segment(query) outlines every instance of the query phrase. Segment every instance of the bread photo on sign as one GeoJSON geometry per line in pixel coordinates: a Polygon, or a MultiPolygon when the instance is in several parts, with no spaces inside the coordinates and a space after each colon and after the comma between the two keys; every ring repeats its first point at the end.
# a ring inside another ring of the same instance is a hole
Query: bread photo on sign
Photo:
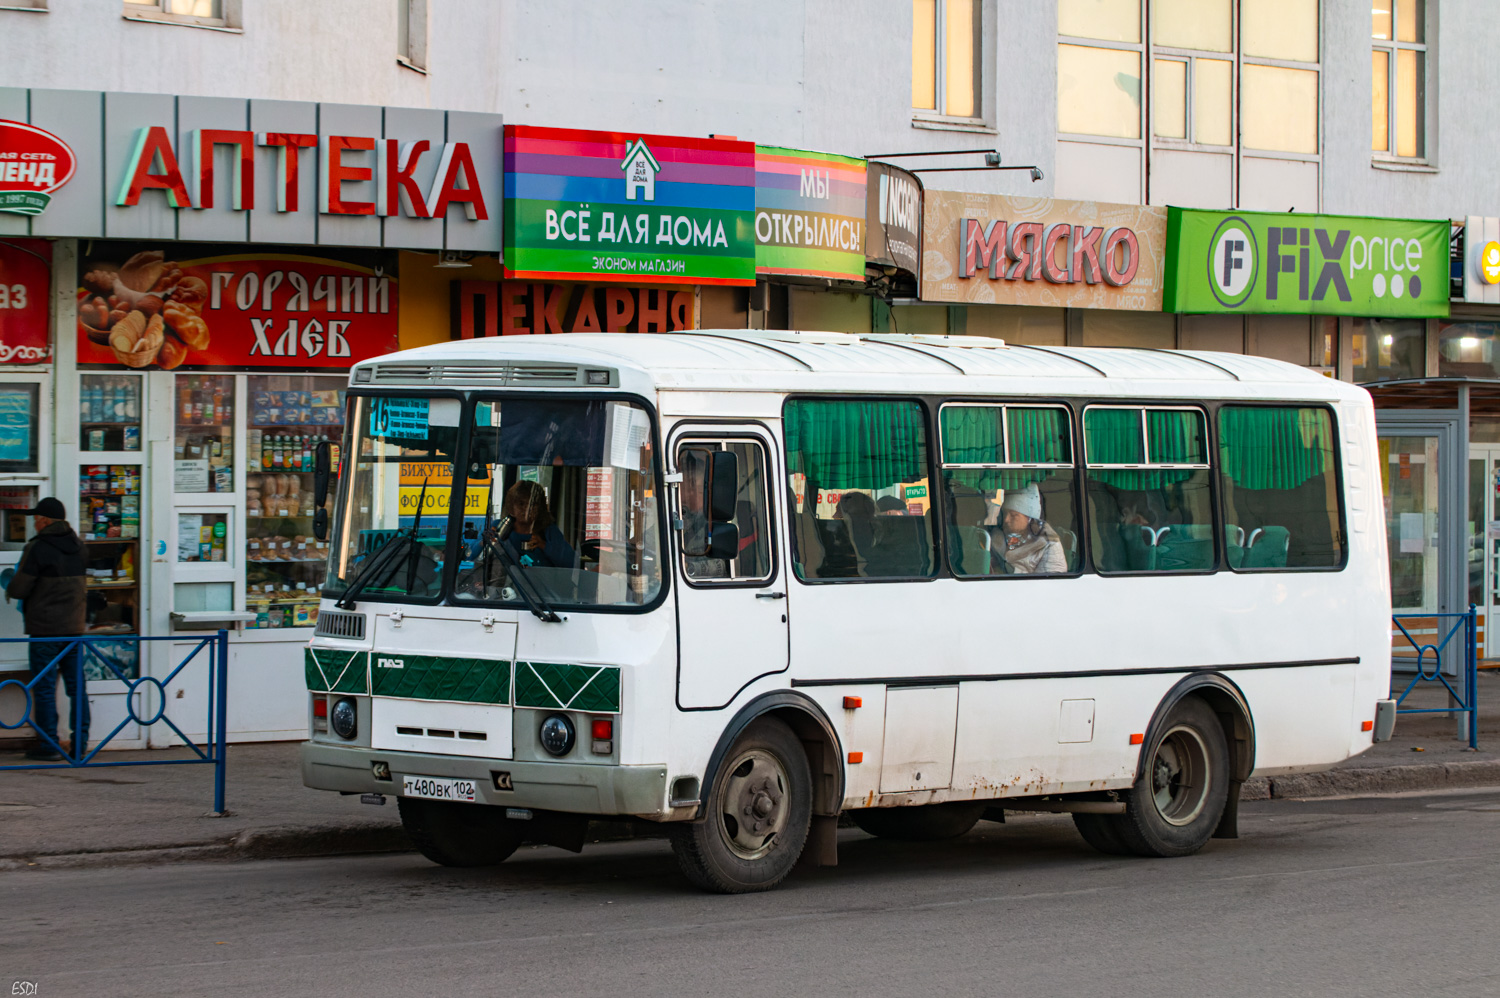
{"type": "Polygon", "coordinates": [[[166,260],[163,251],[143,251],[132,256],[122,264],[92,263],[83,275],[78,293],[78,331],[91,343],[110,347],[119,362],[135,369],[156,365],[169,371],[187,362],[193,352],[207,350],[211,331],[200,313],[208,297],[208,286],[202,278],[185,274],[178,263],[166,260]]]}

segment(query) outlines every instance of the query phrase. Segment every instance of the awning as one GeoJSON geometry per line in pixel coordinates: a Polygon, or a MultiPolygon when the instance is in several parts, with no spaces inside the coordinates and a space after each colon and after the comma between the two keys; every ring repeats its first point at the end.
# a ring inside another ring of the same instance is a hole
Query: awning
{"type": "Polygon", "coordinates": [[[1470,415],[1500,415],[1500,379],[1464,377],[1434,377],[1415,379],[1406,379],[1366,383],[1361,385],[1371,393],[1376,409],[1421,409],[1426,410],[1459,409],[1459,389],[1468,387],[1470,415]]]}

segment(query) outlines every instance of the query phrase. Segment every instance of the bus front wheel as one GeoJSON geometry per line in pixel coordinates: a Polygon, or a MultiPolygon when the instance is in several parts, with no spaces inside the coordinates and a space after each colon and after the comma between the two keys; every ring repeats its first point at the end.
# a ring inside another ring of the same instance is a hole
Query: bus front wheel
{"type": "Polygon", "coordinates": [[[722,893],[743,893],[768,890],[776,886],[794,867],[809,836],[812,797],[810,768],[801,743],[788,725],[774,718],[760,718],[747,727],[724,758],[705,804],[705,818],[696,822],[669,825],[672,845],[684,875],[699,888],[722,893]]]}
{"type": "Polygon", "coordinates": [[[1227,803],[1229,787],[1229,758],[1226,737],[1214,711],[1202,699],[1189,696],[1174,704],[1161,727],[1161,734],[1148,743],[1140,778],[1127,796],[1127,812],[1111,821],[1113,834],[1131,854],[1150,857],[1172,857],[1193,854],[1209,841],[1227,803]]]}
{"type": "Polygon", "coordinates": [[[436,864],[452,867],[481,867],[498,865],[508,858],[522,843],[522,833],[516,823],[506,818],[502,808],[481,804],[435,801],[398,797],[397,802],[402,824],[422,855],[436,864]]]}

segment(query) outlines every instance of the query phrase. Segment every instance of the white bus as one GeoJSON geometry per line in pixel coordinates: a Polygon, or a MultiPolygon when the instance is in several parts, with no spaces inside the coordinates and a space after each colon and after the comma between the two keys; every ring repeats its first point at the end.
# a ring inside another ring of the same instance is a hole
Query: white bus
{"type": "Polygon", "coordinates": [[[310,736],[301,758],[307,786],[397,800],[404,825],[427,858],[454,867],[499,864],[525,841],[581,848],[587,819],[619,815],[665,823],[685,875],[701,887],[726,893],[770,889],[798,863],[834,864],[840,815],[876,836],[948,838],[1009,810],[1069,812],[1086,841],[1107,853],[1174,857],[1235,833],[1240,784],[1250,776],[1317,771],[1360,753],[1389,731],[1389,592],[1374,411],[1364,390],[1271,359],[1210,353],[1017,346],[990,339],[737,330],[656,335],[578,334],[472,340],[405,351],[354,366],[332,524],[328,581],[307,662],[310,736]]]}

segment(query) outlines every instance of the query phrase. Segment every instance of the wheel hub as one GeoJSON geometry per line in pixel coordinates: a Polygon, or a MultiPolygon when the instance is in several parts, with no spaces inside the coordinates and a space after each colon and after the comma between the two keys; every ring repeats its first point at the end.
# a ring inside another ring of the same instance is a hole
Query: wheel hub
{"type": "Polygon", "coordinates": [[[1198,731],[1186,725],[1180,725],[1167,732],[1157,747],[1151,766],[1153,801],[1162,818],[1170,824],[1180,826],[1190,824],[1202,811],[1209,796],[1209,776],[1208,749],[1198,731]]]}
{"type": "Polygon", "coordinates": [[[785,769],[778,758],[761,749],[752,749],[736,760],[724,787],[722,798],[724,806],[721,814],[720,831],[730,849],[742,859],[756,859],[774,849],[776,837],[786,826],[787,812],[784,803],[788,781],[785,769]]]}

